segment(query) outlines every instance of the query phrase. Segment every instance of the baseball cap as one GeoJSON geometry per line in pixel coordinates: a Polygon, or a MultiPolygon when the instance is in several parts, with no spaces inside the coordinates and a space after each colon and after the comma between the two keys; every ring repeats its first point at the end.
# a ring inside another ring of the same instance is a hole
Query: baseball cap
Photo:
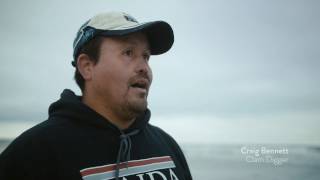
{"type": "Polygon", "coordinates": [[[134,18],[127,13],[119,12],[108,12],[99,14],[93,17],[84,23],[80,28],[73,43],[73,60],[72,65],[76,67],[77,58],[82,47],[96,36],[102,36],[111,37],[122,36],[137,32],[141,32],[145,33],[149,42],[150,47],[151,55],[158,55],[167,52],[171,47],[174,41],[174,36],[173,31],[171,27],[167,22],[161,21],[155,21],[140,23],[134,18]]]}

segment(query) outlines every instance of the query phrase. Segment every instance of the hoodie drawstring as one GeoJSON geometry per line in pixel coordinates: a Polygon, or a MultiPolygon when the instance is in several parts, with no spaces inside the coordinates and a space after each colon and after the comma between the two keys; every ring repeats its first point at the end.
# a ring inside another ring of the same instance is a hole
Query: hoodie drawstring
{"type": "Polygon", "coordinates": [[[130,136],[131,136],[135,135],[139,133],[139,130],[135,130],[127,134],[124,134],[121,130],[120,141],[120,147],[118,153],[116,164],[115,177],[116,180],[119,180],[119,174],[120,168],[119,166],[121,161],[123,161],[126,163],[126,167],[128,168],[128,164],[127,164],[130,159],[131,151],[131,140],[130,136]]]}

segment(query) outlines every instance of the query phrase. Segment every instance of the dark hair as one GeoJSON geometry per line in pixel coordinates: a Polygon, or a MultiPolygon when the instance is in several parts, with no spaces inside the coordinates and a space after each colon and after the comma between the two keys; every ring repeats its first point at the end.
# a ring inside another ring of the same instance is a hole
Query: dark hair
{"type": "MultiPolygon", "coordinates": [[[[96,64],[98,61],[100,54],[100,48],[102,43],[103,37],[99,36],[97,36],[84,45],[80,50],[75,60],[77,61],[78,56],[83,53],[88,55],[91,61],[92,61],[96,64]]],[[[80,88],[82,92],[84,91],[84,87],[85,83],[84,79],[80,73],[76,65],[75,75],[74,73],[74,78],[77,84],[80,88]]]]}

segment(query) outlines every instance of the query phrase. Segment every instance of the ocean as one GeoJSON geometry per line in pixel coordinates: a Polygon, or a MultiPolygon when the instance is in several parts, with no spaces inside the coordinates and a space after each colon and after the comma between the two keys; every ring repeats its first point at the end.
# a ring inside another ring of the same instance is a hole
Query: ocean
{"type": "Polygon", "coordinates": [[[218,179],[219,180],[230,180],[234,179],[241,180],[320,180],[320,147],[299,145],[272,145],[268,144],[260,145],[211,145],[209,144],[193,145],[184,144],[183,148],[189,162],[191,171],[195,180],[205,179],[210,180],[218,179]]]}
{"type": "MultiPolygon", "coordinates": [[[[292,145],[279,145],[263,144],[259,145],[233,144],[226,145],[212,144],[180,144],[186,156],[194,180],[230,180],[234,179],[241,180],[320,180],[320,146],[292,145]]],[[[0,153],[10,142],[10,140],[0,140],[0,153]]]]}

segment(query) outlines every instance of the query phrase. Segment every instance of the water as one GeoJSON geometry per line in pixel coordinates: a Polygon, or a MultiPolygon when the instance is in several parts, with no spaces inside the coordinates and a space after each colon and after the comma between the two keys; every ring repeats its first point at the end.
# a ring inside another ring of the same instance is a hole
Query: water
{"type": "MultiPolygon", "coordinates": [[[[320,180],[320,147],[299,145],[233,145],[191,144],[181,144],[182,147],[186,156],[193,176],[195,180],[212,180],[216,179],[221,180],[230,180],[234,179],[241,180],[320,180]]],[[[0,153],[9,144],[10,140],[0,140],[0,153]]]]}
{"type": "Polygon", "coordinates": [[[182,146],[189,162],[191,171],[195,180],[203,179],[212,180],[214,179],[225,180],[235,179],[240,180],[249,180],[253,179],[264,180],[320,180],[320,147],[304,146],[292,145],[288,146],[280,145],[186,145],[188,144],[182,146]],[[288,151],[281,151],[277,153],[273,153],[270,151],[261,151],[266,150],[278,150],[282,149],[288,151]]]}

